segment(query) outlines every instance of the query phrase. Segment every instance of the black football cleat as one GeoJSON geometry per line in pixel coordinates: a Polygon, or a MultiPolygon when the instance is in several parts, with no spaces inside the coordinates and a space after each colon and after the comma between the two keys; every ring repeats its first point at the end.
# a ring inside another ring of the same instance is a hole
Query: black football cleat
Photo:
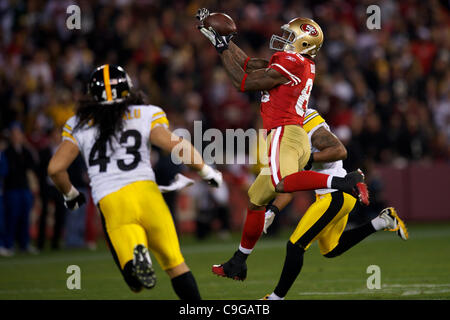
{"type": "Polygon", "coordinates": [[[363,173],[360,169],[355,170],[357,171],[353,171],[347,174],[343,179],[339,181],[339,185],[337,188],[340,190],[353,195],[358,198],[361,203],[367,206],[370,204],[369,198],[369,194],[367,186],[365,182],[365,177],[363,173]]]}
{"type": "Polygon", "coordinates": [[[134,275],[145,288],[149,289],[153,288],[156,284],[156,275],[152,266],[152,262],[148,250],[145,246],[141,245],[136,245],[134,249],[133,266],[133,271],[134,275]]]}
{"type": "Polygon", "coordinates": [[[247,266],[245,261],[241,261],[235,256],[240,253],[237,251],[230,260],[222,264],[218,265],[212,265],[212,272],[218,276],[230,278],[234,280],[244,281],[247,276],[247,266]]]}
{"type": "Polygon", "coordinates": [[[355,177],[356,184],[355,184],[353,192],[357,197],[361,203],[367,206],[370,204],[369,196],[369,192],[367,186],[365,182],[365,178],[364,174],[361,169],[357,169],[355,175],[354,173],[355,177]]]}

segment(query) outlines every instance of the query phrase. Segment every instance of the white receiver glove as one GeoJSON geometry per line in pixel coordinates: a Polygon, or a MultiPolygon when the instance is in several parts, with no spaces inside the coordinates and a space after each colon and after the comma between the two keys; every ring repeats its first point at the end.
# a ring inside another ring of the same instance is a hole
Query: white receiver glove
{"type": "Polygon", "coordinates": [[[273,222],[275,217],[275,213],[274,213],[270,210],[265,212],[265,218],[263,231],[266,235],[268,229],[273,222]]]}
{"type": "Polygon", "coordinates": [[[226,36],[222,36],[217,33],[211,26],[208,29],[204,26],[203,21],[205,19],[210,15],[209,10],[205,8],[202,8],[197,10],[196,18],[202,23],[197,27],[200,31],[213,45],[219,53],[221,53],[228,48],[229,43],[234,34],[231,34],[226,36]]]}
{"type": "Polygon", "coordinates": [[[194,180],[191,179],[179,173],[176,175],[174,180],[170,185],[166,186],[158,186],[159,190],[163,193],[165,193],[182,189],[191,185],[194,184],[194,180]]]}
{"type": "Polygon", "coordinates": [[[266,206],[265,218],[263,230],[264,233],[267,234],[267,231],[270,226],[273,222],[276,215],[279,214],[279,209],[275,206],[271,204],[266,206]]]}
{"type": "Polygon", "coordinates": [[[86,199],[84,195],[77,190],[73,185],[70,190],[67,194],[63,194],[64,202],[64,204],[68,209],[73,210],[79,209],[85,202],[86,204],[86,199]]]}
{"type": "Polygon", "coordinates": [[[234,35],[232,33],[231,35],[223,36],[219,35],[212,27],[207,28],[203,27],[198,28],[202,34],[210,41],[218,52],[221,53],[225,50],[228,49],[228,45],[230,41],[234,35]]]}
{"type": "Polygon", "coordinates": [[[210,15],[210,14],[209,10],[206,8],[201,8],[197,11],[196,17],[200,22],[204,22],[202,21],[210,15]]]}
{"type": "Polygon", "coordinates": [[[204,164],[203,168],[198,172],[199,176],[209,184],[215,187],[219,187],[222,183],[223,180],[222,173],[205,164],[204,164]]]}

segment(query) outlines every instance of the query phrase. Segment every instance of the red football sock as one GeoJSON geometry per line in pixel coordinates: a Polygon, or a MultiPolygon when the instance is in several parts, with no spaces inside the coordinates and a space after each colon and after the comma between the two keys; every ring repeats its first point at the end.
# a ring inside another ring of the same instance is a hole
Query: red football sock
{"type": "Polygon", "coordinates": [[[256,244],[256,243],[261,235],[263,230],[265,218],[265,210],[253,210],[247,209],[247,214],[244,226],[239,249],[244,253],[248,254],[252,251],[256,244]]]}
{"type": "Polygon", "coordinates": [[[316,172],[312,171],[300,171],[287,176],[284,179],[284,191],[287,192],[303,191],[308,190],[313,190],[317,189],[328,188],[328,179],[331,175],[316,172]]]}

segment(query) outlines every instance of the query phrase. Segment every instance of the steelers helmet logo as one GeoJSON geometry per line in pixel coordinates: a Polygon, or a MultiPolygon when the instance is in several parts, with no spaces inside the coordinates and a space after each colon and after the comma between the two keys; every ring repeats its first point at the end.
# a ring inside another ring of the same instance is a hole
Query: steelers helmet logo
{"type": "Polygon", "coordinates": [[[317,30],[313,25],[309,24],[302,24],[300,27],[300,28],[303,32],[307,33],[312,36],[318,36],[318,34],[319,34],[317,30]]]}

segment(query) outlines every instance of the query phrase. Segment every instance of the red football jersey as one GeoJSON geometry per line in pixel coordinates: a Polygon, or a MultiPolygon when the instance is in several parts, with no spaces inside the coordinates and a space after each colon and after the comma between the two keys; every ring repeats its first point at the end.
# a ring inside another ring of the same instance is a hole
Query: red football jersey
{"type": "Polygon", "coordinates": [[[313,61],[297,53],[277,52],[271,58],[269,62],[268,68],[272,68],[280,73],[289,80],[287,83],[274,87],[268,91],[264,91],[261,100],[261,112],[264,129],[270,130],[279,126],[292,124],[303,125],[303,121],[315,75],[315,65],[313,61]]]}

